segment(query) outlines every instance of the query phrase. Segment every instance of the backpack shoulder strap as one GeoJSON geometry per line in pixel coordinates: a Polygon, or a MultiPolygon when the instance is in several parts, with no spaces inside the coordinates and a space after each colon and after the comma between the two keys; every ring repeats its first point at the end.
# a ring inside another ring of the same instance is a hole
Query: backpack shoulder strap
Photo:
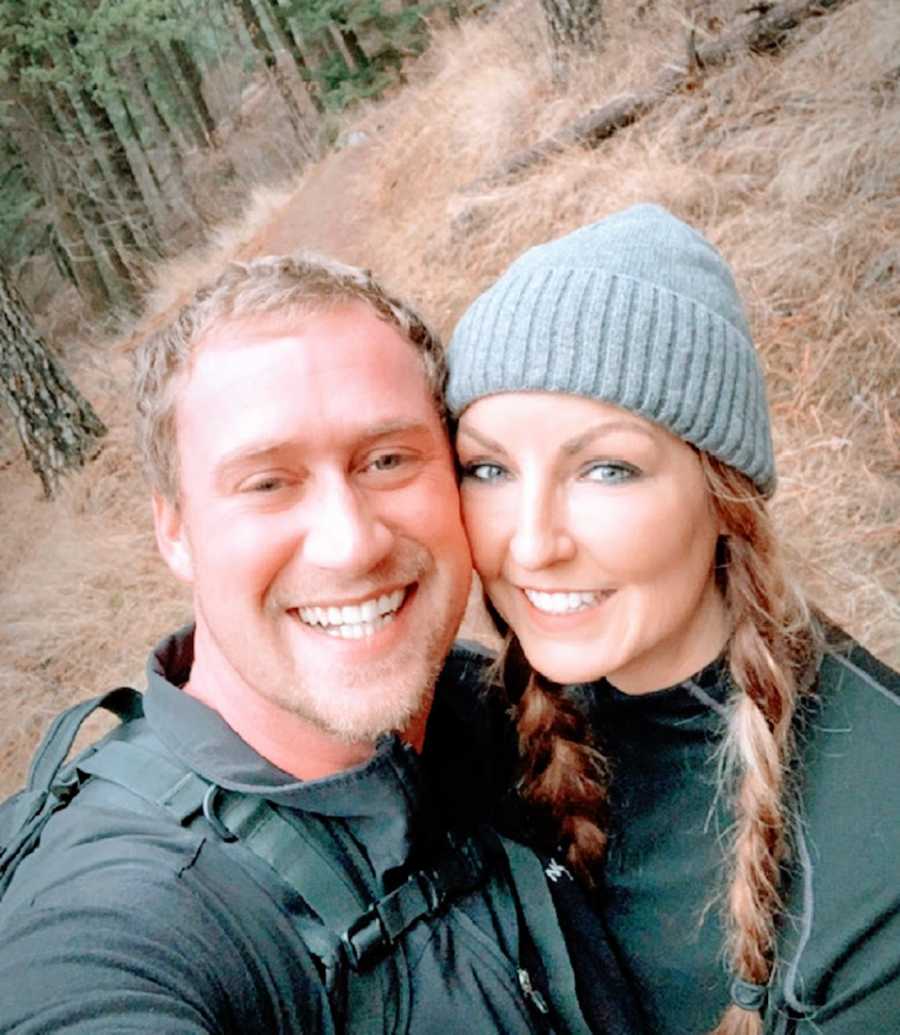
{"type": "Polygon", "coordinates": [[[579,1007],[574,973],[552,899],[547,884],[544,868],[538,857],[528,848],[504,837],[498,837],[507,859],[512,880],[518,899],[525,925],[548,975],[553,975],[548,982],[548,993],[555,1012],[563,1022],[568,1035],[590,1035],[591,1031],[584,1018],[579,1007]]]}
{"type": "Polygon", "coordinates": [[[32,759],[25,788],[7,802],[0,811],[0,896],[6,890],[18,862],[35,847],[45,824],[54,813],[68,802],[77,790],[80,778],[77,770],[78,762],[95,750],[92,745],[70,764],[66,761],[78,732],[87,718],[99,709],[109,710],[124,723],[143,715],[141,694],[129,687],[121,687],[79,703],[60,713],[50,725],[32,759]]]}
{"type": "Polygon", "coordinates": [[[77,733],[87,718],[100,708],[113,712],[123,723],[143,716],[142,695],[131,687],[119,687],[101,695],[81,702],[58,714],[49,727],[32,759],[27,780],[27,790],[48,789],[68,756],[77,733]]]}

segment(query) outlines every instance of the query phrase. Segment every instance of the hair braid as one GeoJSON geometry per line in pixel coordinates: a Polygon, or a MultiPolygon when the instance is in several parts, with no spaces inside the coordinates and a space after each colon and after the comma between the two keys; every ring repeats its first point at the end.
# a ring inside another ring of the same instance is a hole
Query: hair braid
{"type": "MultiPolygon", "coordinates": [[[[799,693],[814,654],[815,640],[807,603],[785,577],[772,524],[759,494],[742,474],[707,455],[700,454],[724,534],[721,544],[725,598],[733,626],[728,653],[729,671],[737,692],[732,704],[724,747],[725,774],[735,791],[735,826],[730,885],[727,895],[727,951],[734,977],[755,985],[767,986],[774,960],[777,915],[780,909],[780,867],[787,851],[790,793],[787,776],[794,749],[792,722],[799,693]]],[[[726,1010],[714,1035],[757,1035],[763,1029],[760,1012],[733,1005],[726,1010]]]]}
{"type": "MultiPolygon", "coordinates": [[[[606,823],[607,819],[608,773],[606,761],[594,745],[587,719],[576,701],[561,688],[536,673],[528,663],[517,640],[509,633],[499,664],[503,667],[503,681],[515,708],[520,760],[519,796],[538,818],[544,820],[554,842],[562,847],[568,865],[588,887],[595,886],[596,863],[602,859],[607,844],[606,823]]],[[[505,623],[491,610],[498,627],[504,630],[505,623]]]]}
{"type": "MultiPolygon", "coordinates": [[[[735,822],[725,920],[727,954],[733,976],[752,985],[767,985],[774,962],[777,917],[781,907],[780,872],[787,851],[791,791],[788,775],[794,751],[793,720],[797,702],[815,670],[821,639],[805,599],[785,575],[775,533],[763,499],[748,477],[706,453],[698,453],[722,529],[718,572],[732,628],[726,660],[735,690],[723,747],[723,784],[734,789],[735,822]]],[[[568,863],[587,884],[595,884],[596,865],[605,854],[608,774],[606,761],[593,745],[587,720],[571,697],[531,669],[518,642],[489,603],[488,608],[507,643],[498,662],[510,701],[515,705],[521,764],[520,796],[549,822],[566,849],[568,863]]],[[[713,1035],[759,1035],[763,1026],[760,1012],[733,1005],[724,1012],[713,1035]]]]}

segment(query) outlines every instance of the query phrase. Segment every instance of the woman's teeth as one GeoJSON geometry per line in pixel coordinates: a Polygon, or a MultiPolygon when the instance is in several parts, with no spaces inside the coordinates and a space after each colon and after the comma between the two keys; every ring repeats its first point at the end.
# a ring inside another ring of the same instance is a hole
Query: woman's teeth
{"type": "Polygon", "coordinates": [[[547,592],[525,589],[524,592],[529,601],[537,610],[551,614],[566,614],[582,610],[595,605],[598,601],[598,595],[593,592],[547,592]]]}
{"type": "Polygon", "coordinates": [[[299,617],[306,625],[319,626],[329,635],[340,638],[351,639],[358,639],[369,636],[392,621],[407,595],[404,587],[391,593],[375,597],[355,605],[306,607],[299,609],[299,617]]]}

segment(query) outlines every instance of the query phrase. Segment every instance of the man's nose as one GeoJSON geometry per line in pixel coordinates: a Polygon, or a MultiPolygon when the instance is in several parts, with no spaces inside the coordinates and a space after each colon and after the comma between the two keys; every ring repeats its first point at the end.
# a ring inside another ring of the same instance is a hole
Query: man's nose
{"type": "Polygon", "coordinates": [[[527,570],[536,570],[573,558],[576,549],[574,541],[567,527],[564,501],[559,499],[552,489],[540,486],[526,486],[519,497],[514,529],[510,541],[510,553],[516,565],[527,570]]]}
{"type": "Polygon", "coordinates": [[[303,557],[306,562],[319,568],[351,572],[368,572],[387,556],[394,544],[394,534],[372,506],[364,494],[343,479],[337,479],[326,486],[322,486],[309,501],[309,518],[303,546],[303,557]]]}

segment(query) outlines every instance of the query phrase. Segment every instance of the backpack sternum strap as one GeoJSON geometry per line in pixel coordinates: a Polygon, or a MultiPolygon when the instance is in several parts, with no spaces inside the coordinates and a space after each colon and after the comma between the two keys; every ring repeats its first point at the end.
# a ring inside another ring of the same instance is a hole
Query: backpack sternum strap
{"type": "Polygon", "coordinates": [[[357,970],[375,959],[416,923],[439,912],[450,900],[475,890],[484,881],[486,874],[483,858],[477,844],[470,840],[461,845],[451,844],[451,852],[439,861],[433,869],[419,871],[413,874],[399,887],[370,906],[346,931],[342,937],[351,965],[357,970]]]}
{"type": "Polygon", "coordinates": [[[487,875],[480,847],[471,839],[460,844],[450,841],[433,867],[413,873],[396,889],[374,901],[353,882],[350,858],[343,858],[332,832],[326,831],[320,818],[310,813],[285,815],[265,799],[219,789],[213,820],[226,832],[269,863],[281,878],[295,889],[345,948],[348,964],[355,970],[363,969],[380,959],[404,933],[419,921],[436,914],[451,900],[477,888],[487,875]]]}

